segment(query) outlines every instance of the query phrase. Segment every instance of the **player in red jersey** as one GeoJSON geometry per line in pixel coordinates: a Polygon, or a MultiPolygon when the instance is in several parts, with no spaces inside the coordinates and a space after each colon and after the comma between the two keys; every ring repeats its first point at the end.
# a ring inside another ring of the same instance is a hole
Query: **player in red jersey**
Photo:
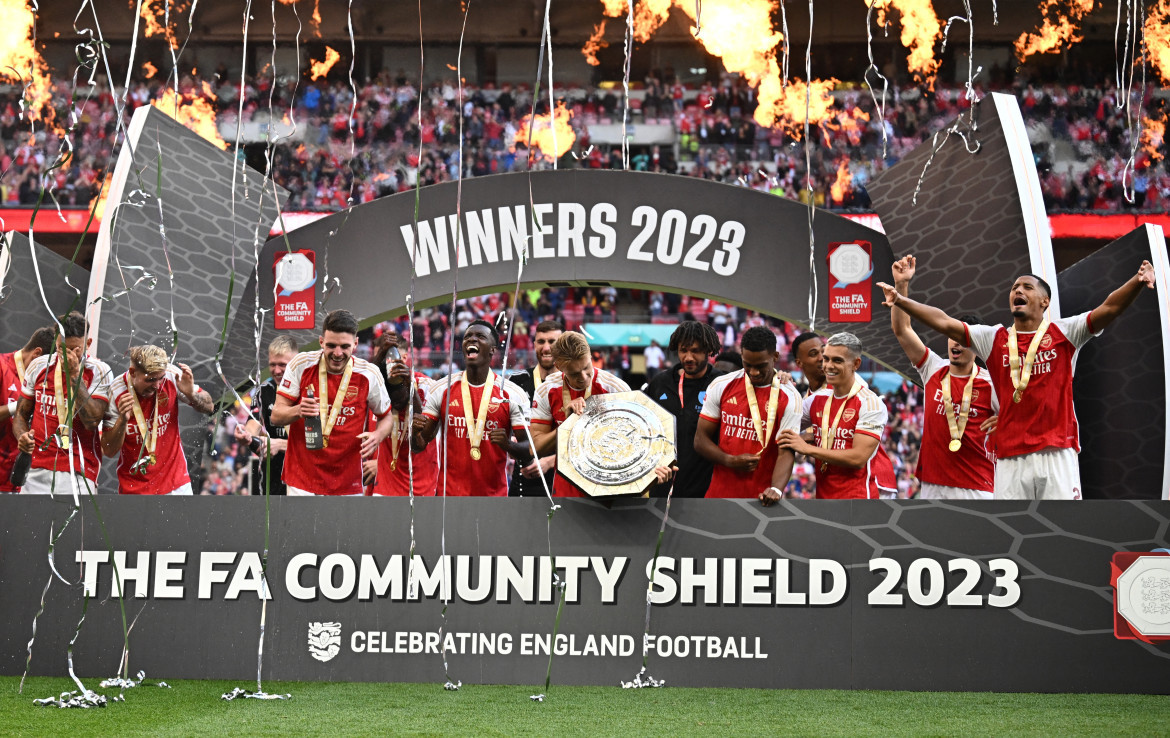
{"type": "MultiPolygon", "coordinates": [[[[558,338],[552,348],[552,357],[557,371],[545,379],[536,392],[532,420],[532,438],[539,456],[557,453],[557,428],[568,419],[569,414],[584,412],[586,400],[593,395],[630,391],[629,386],[615,375],[593,366],[588,342],[582,334],[574,331],[566,331],[558,338]]],[[[553,495],[569,497],[581,497],[585,496],[576,485],[559,473],[555,479],[553,495]]]]}
{"type": "MultiPolygon", "coordinates": [[[[271,422],[278,426],[289,426],[289,436],[283,473],[288,495],[361,495],[363,491],[362,459],[371,458],[392,428],[391,406],[403,407],[407,401],[407,386],[404,381],[392,396],[388,393],[381,374],[372,363],[353,356],[357,338],[358,322],[348,310],[333,310],[326,316],[320,341],[322,349],[298,354],[286,368],[271,415],[271,422]],[[324,448],[313,450],[306,447],[304,417],[320,416],[324,448]],[[376,429],[366,430],[367,418],[371,411],[378,420],[376,429]]],[[[404,364],[397,362],[391,371],[399,375],[410,376],[404,364]]]]}
{"type": "Polygon", "coordinates": [[[806,442],[797,430],[782,431],[780,447],[808,456],[815,467],[817,499],[877,499],[884,490],[878,468],[881,437],[889,417],[884,402],[855,375],[861,363],[862,343],[852,333],[837,333],[829,338],[823,352],[823,366],[827,384],[813,395],[801,425],[812,425],[812,443],[806,442]]]}
{"type": "MultiPolygon", "coordinates": [[[[410,415],[419,418],[423,404],[432,393],[435,382],[426,374],[414,370],[412,381],[412,394],[417,403],[412,414],[407,407],[392,411],[394,418],[392,431],[378,450],[377,459],[364,462],[368,474],[372,470],[375,480],[368,490],[372,495],[399,496],[418,495],[435,496],[438,478],[438,445],[429,445],[420,453],[407,453],[410,446],[410,415]]],[[[372,362],[385,373],[394,362],[386,363],[391,347],[397,347],[404,358],[410,345],[393,330],[387,330],[381,336],[372,362]]]]}
{"type": "Polygon", "coordinates": [[[9,482],[13,465],[19,452],[17,438],[12,432],[12,418],[16,413],[24,380],[25,369],[41,355],[52,351],[56,329],[52,327],[44,327],[35,331],[23,348],[11,353],[0,354],[0,493],[20,491],[9,482]]]}
{"type": "Polygon", "coordinates": [[[93,490],[100,466],[99,429],[108,407],[110,370],[104,362],[86,356],[85,352],[91,340],[86,338],[87,320],[79,313],[73,312],[59,318],[60,332],[56,337],[54,353],[38,357],[26,369],[21,399],[13,416],[12,432],[17,437],[20,450],[32,454],[32,466],[22,492],[48,494],[62,493],[73,494],[76,500],[80,494],[93,490]]]}
{"type": "Polygon", "coordinates": [[[810,396],[823,387],[825,382],[825,378],[822,363],[822,355],[824,344],[824,339],[816,333],[807,332],[799,335],[792,341],[790,350],[793,361],[800,369],[807,384],[806,396],[810,396]]]}
{"type": "Polygon", "coordinates": [[[717,378],[708,387],[695,434],[694,449],[715,465],[706,498],[757,498],[765,507],[780,499],[791,475],[794,455],[776,444],[784,430],[799,431],[801,400],[794,387],[780,376],[774,367],[778,357],[776,337],[767,327],[757,326],[746,330],[741,339],[743,369],[717,378]]]}
{"type": "Polygon", "coordinates": [[[1015,280],[1009,292],[1009,306],[1014,321],[1010,327],[965,324],[935,308],[904,297],[888,284],[878,283],[885,293],[884,304],[897,308],[953,340],[972,347],[987,364],[1001,406],[996,436],[997,457],[995,487],[996,499],[1080,499],[1082,495],[1078,462],[1079,434],[1073,402],[1072,379],[1078,351],[1092,337],[1099,334],[1136,300],[1143,287],[1155,288],[1153,265],[1144,260],[1135,275],[1114,291],[1096,309],[1076,316],[1051,320],[1046,314],[1051,294],[1048,284],[1037,275],[1025,274],[1015,280]]]}
{"type": "Polygon", "coordinates": [[[117,469],[120,494],[158,494],[191,495],[192,490],[179,430],[179,401],[184,402],[202,414],[210,414],[214,408],[212,397],[195,384],[191,369],[185,364],[171,365],[164,349],[151,345],[133,347],[130,352],[131,366],[112,382],[110,394],[114,410],[108,418],[101,440],[104,456],[119,459],[117,469]]]}
{"type": "Polygon", "coordinates": [[[506,496],[508,491],[507,464],[509,456],[524,464],[531,461],[527,431],[530,400],[519,386],[496,375],[490,367],[499,344],[498,332],[492,323],[476,319],[464,332],[462,347],[466,369],[439,380],[434,386],[420,417],[416,417],[412,438],[414,453],[420,453],[439,435],[440,423],[446,418],[446,432],[441,435],[438,451],[440,465],[437,494],[456,496],[506,496]]]}
{"type": "MultiPolygon", "coordinates": [[[[994,431],[999,405],[987,370],[976,365],[974,350],[948,338],[948,353],[945,359],[925,346],[911,325],[910,317],[901,310],[891,310],[892,329],[903,349],[920,373],[924,389],[924,419],[919,460],[916,474],[921,483],[919,497],[930,499],[993,499],[995,457],[987,434],[994,431]]],[[[905,297],[916,268],[915,256],[905,256],[892,266],[896,290],[905,297]]],[[[963,322],[978,323],[976,319],[967,317],[963,322]]]]}
{"type": "MultiPolygon", "coordinates": [[[[536,325],[533,340],[533,353],[536,363],[531,369],[513,374],[510,378],[527,393],[531,398],[535,399],[536,389],[551,375],[557,371],[553,359],[552,348],[556,341],[564,333],[564,327],[559,321],[547,320],[536,325]]],[[[544,496],[555,486],[555,464],[556,458],[555,451],[537,459],[523,467],[517,466],[513,473],[509,491],[510,496],[544,496]]]]}

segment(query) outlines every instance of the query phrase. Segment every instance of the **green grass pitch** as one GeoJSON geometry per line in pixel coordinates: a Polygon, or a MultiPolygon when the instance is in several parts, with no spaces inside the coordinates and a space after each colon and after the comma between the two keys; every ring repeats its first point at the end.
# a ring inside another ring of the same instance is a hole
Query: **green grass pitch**
{"type": "MultiPolygon", "coordinates": [[[[74,688],[70,679],[30,678],[18,695],[19,678],[0,677],[0,734],[7,736],[148,736],[245,735],[249,736],[432,735],[809,735],[1040,735],[1045,736],[1170,735],[1170,696],[841,691],[799,691],[674,688],[624,690],[618,687],[570,687],[553,685],[543,703],[531,701],[536,687],[466,685],[458,692],[446,692],[440,684],[265,683],[265,691],[292,693],[290,701],[220,700],[220,695],[235,686],[255,687],[243,681],[174,681],[170,690],[148,687],[126,690],[126,700],[103,709],[71,710],[34,706],[32,701],[74,688]]],[[[111,696],[118,690],[98,690],[111,696]]]]}

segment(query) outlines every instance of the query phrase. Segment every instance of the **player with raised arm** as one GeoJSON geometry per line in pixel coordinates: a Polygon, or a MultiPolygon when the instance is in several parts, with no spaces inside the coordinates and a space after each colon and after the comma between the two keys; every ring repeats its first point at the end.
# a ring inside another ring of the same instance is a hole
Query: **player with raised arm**
{"type": "MultiPolygon", "coordinates": [[[[949,338],[947,357],[943,358],[926,346],[912,327],[910,317],[903,311],[891,310],[892,329],[901,346],[920,374],[924,389],[924,419],[919,460],[916,475],[921,482],[920,497],[930,499],[992,499],[994,487],[994,455],[988,435],[995,427],[999,405],[987,370],[976,365],[974,351],[949,338]]],[[[905,256],[892,266],[896,290],[905,297],[916,268],[915,256],[905,256]]],[[[969,316],[964,322],[979,322],[969,316]]]]}
{"type": "Polygon", "coordinates": [[[1012,318],[1010,327],[967,324],[937,309],[903,296],[891,285],[879,283],[885,294],[884,304],[902,311],[962,345],[971,347],[987,364],[1000,405],[996,442],[995,494],[997,499],[1082,499],[1078,460],[1079,432],[1073,401],[1073,374],[1078,350],[1094,336],[1098,335],[1136,300],[1143,288],[1155,288],[1153,265],[1144,260],[1134,276],[1111,293],[1096,309],[1070,318],[1051,319],[1047,314],[1051,296],[1049,285],[1037,275],[1024,274],[1014,280],[1007,299],[1012,318]]]}

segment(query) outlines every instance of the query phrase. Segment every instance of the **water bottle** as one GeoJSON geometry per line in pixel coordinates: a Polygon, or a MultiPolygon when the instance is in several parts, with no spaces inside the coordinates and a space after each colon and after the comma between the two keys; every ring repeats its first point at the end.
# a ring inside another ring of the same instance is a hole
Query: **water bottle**
{"type": "Polygon", "coordinates": [[[387,357],[387,366],[388,384],[392,386],[397,386],[402,384],[406,378],[399,376],[393,376],[389,375],[392,362],[401,361],[401,354],[397,345],[391,345],[387,357]]]}
{"type": "MultiPolygon", "coordinates": [[[[323,448],[322,424],[319,412],[317,415],[304,417],[304,427],[305,445],[308,450],[319,450],[323,448]]],[[[307,390],[307,398],[314,398],[314,392],[311,386],[307,390]]]]}
{"type": "Polygon", "coordinates": [[[18,453],[10,473],[9,481],[11,485],[18,488],[23,486],[27,478],[31,465],[31,454],[22,451],[18,453]]]}

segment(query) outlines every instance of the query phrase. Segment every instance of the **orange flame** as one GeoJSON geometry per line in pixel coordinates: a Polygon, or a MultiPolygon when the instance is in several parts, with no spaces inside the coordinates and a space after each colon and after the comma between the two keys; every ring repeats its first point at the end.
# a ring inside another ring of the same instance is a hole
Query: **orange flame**
{"type": "Polygon", "coordinates": [[[1035,33],[1022,33],[1015,42],[1016,55],[1023,61],[1033,54],[1060,51],[1068,45],[1081,41],[1083,37],[1078,34],[1080,23],[1084,16],[1093,10],[1094,0],[1041,0],[1040,9],[1043,19],[1043,25],[1035,33]],[[1061,5],[1068,5],[1068,15],[1061,13],[1061,5]]]}
{"type": "Polygon", "coordinates": [[[594,26],[594,31],[590,38],[586,43],[582,50],[587,63],[593,66],[599,66],[599,62],[596,56],[597,52],[602,48],[608,47],[609,43],[604,40],[604,36],[606,27],[606,22],[604,18],[600,23],[594,26]]]}
{"type": "Polygon", "coordinates": [[[143,68],[146,73],[145,76],[146,79],[151,79],[157,74],[158,70],[156,66],[149,61],[147,61],[143,64],[143,68]]]}
{"type": "MultiPolygon", "coordinates": [[[[144,32],[146,37],[159,36],[164,36],[173,49],[177,49],[180,43],[175,34],[173,28],[164,25],[167,15],[166,0],[144,0],[141,6],[141,16],[145,23],[144,32]]],[[[186,4],[178,0],[172,0],[170,4],[170,11],[172,19],[180,16],[186,10],[186,4]]],[[[130,7],[136,6],[136,0],[130,0],[130,7]]]]}
{"type": "Polygon", "coordinates": [[[845,198],[851,190],[851,185],[852,177],[849,168],[849,159],[842,159],[838,167],[835,180],[830,188],[830,197],[832,202],[839,205],[844,203],[845,198]]]}
{"type": "Polygon", "coordinates": [[[164,90],[161,98],[151,103],[165,113],[221,149],[227,149],[227,143],[220,137],[215,118],[214,108],[211,102],[214,96],[209,84],[202,82],[202,95],[177,96],[170,88],[164,90]],[[191,97],[190,102],[184,102],[184,97],[191,97]]]}
{"type": "Polygon", "coordinates": [[[943,24],[939,21],[930,0],[875,0],[873,7],[877,11],[876,20],[879,26],[884,26],[891,10],[898,11],[902,28],[900,38],[902,45],[909,50],[907,66],[918,82],[932,86],[940,63],[934,56],[934,46],[942,37],[943,24]]]}
{"type": "Polygon", "coordinates": [[[1160,149],[1163,147],[1166,121],[1143,116],[1142,124],[1143,128],[1141,133],[1140,144],[1144,152],[1148,154],[1152,161],[1158,161],[1162,159],[1163,155],[1160,149]]]}
{"type": "Polygon", "coordinates": [[[1145,22],[1145,40],[1149,59],[1152,65],[1158,72],[1164,82],[1170,83],[1170,0],[1157,0],[1156,4],[1149,9],[1145,22]]]}
{"type": "MultiPolygon", "coordinates": [[[[532,127],[531,144],[533,149],[541,151],[540,158],[551,161],[554,150],[553,141],[555,127],[555,158],[559,158],[567,153],[575,142],[576,136],[569,123],[572,114],[566,109],[563,101],[558,101],[553,115],[537,115],[532,127]]],[[[528,145],[529,127],[532,122],[532,116],[528,115],[521,121],[513,142],[516,145],[528,145]]]]}
{"type": "Polygon", "coordinates": [[[90,200],[89,209],[92,211],[95,222],[100,222],[103,218],[109,191],[113,177],[113,173],[111,170],[106,176],[102,184],[102,188],[99,194],[90,200]]]}
{"type": "Polygon", "coordinates": [[[31,120],[52,121],[56,116],[51,106],[52,92],[47,64],[33,45],[35,16],[25,0],[0,0],[0,79],[19,85],[28,85],[25,95],[31,120]]]}
{"type": "Polygon", "coordinates": [[[316,80],[327,75],[330,70],[340,58],[340,54],[331,47],[326,46],[326,57],[324,61],[318,61],[310,59],[311,63],[311,79],[316,80]]]}
{"type": "Polygon", "coordinates": [[[844,132],[848,141],[851,146],[859,146],[864,129],[862,123],[870,121],[870,115],[855,106],[851,111],[842,111],[833,113],[828,119],[824,120],[821,124],[824,129],[824,139],[827,146],[832,145],[829,133],[839,131],[844,132]]]}
{"type": "MultiPolygon", "coordinates": [[[[773,27],[772,16],[777,0],[705,0],[701,6],[701,19],[696,17],[696,4],[691,0],[645,0],[636,6],[634,22],[634,38],[643,43],[667,20],[672,7],[680,9],[694,22],[701,20],[701,33],[696,37],[711,54],[720,58],[728,72],[743,75],[758,92],[759,104],[754,115],[756,121],[765,127],[782,126],[798,138],[805,119],[804,82],[795,80],[785,86],[775,52],[784,36],[773,27]]],[[[814,125],[828,118],[835,80],[814,80],[809,87],[811,91],[809,122],[814,125]]],[[[627,12],[626,0],[602,0],[605,15],[618,18],[627,12]]]]}

